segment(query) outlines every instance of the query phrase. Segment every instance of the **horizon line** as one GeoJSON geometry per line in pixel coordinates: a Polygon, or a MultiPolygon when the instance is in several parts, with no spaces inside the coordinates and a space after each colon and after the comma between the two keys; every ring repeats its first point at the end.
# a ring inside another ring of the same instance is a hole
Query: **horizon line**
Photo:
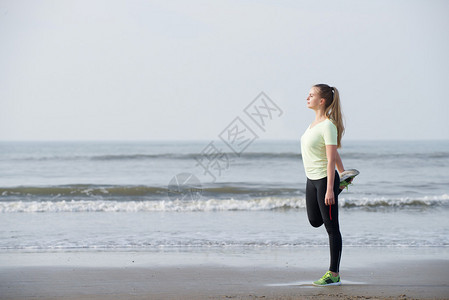
{"type": "MultiPolygon", "coordinates": [[[[15,142],[207,142],[216,141],[223,142],[219,139],[128,139],[63,139],[37,139],[33,140],[29,139],[7,140],[1,140],[0,138],[0,143],[15,142]]],[[[359,139],[353,139],[346,139],[344,142],[369,142],[384,141],[389,142],[402,141],[406,142],[407,141],[449,141],[449,139],[420,138],[418,139],[384,138],[380,139],[376,138],[370,139],[363,138],[359,139]]],[[[287,139],[259,138],[253,142],[261,141],[266,142],[273,141],[286,141],[291,142],[295,141],[300,141],[299,137],[295,139],[287,139]]]]}

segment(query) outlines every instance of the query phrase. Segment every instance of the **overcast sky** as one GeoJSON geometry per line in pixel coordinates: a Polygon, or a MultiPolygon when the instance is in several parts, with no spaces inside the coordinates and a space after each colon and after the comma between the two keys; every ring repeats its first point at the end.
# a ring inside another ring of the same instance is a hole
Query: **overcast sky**
{"type": "Polygon", "coordinates": [[[0,140],[149,140],[182,139],[213,140],[238,116],[246,122],[243,110],[262,90],[284,111],[281,116],[270,121],[265,132],[257,132],[261,139],[298,139],[314,117],[313,111],[307,109],[305,100],[311,86],[316,83],[327,83],[339,88],[346,121],[346,139],[449,139],[449,1],[426,0],[350,1],[166,1],[78,1],[42,1],[0,0],[0,140]]]}

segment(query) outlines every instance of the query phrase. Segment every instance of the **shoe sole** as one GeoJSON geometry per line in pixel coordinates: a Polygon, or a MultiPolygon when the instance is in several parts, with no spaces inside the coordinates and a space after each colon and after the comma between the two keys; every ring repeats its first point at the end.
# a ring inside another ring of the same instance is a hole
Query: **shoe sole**
{"type": "Polygon", "coordinates": [[[317,284],[313,283],[313,286],[321,287],[332,286],[339,286],[341,285],[341,281],[339,282],[333,283],[322,285],[317,284]]]}
{"type": "Polygon", "coordinates": [[[340,181],[344,181],[348,179],[353,178],[361,173],[358,170],[354,169],[350,169],[345,171],[340,174],[340,181]]]}
{"type": "Polygon", "coordinates": [[[346,190],[351,183],[349,182],[356,177],[360,172],[358,170],[354,169],[350,169],[350,170],[345,171],[340,174],[340,184],[339,188],[340,190],[338,194],[340,194],[346,187],[346,190]]]}

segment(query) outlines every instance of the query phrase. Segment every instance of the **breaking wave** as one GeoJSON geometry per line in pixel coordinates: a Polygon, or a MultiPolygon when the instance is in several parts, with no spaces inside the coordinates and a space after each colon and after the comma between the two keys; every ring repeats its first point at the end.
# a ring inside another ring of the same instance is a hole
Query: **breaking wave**
{"type": "MultiPolygon", "coordinates": [[[[153,201],[149,200],[137,201],[95,200],[30,201],[0,201],[0,213],[24,213],[47,212],[55,213],[62,212],[200,212],[223,211],[259,211],[274,210],[305,209],[305,197],[262,197],[260,198],[238,199],[231,198],[229,199],[207,199],[201,198],[197,200],[165,200],[153,201]]],[[[358,208],[366,208],[370,209],[381,208],[411,208],[442,207],[449,208],[449,195],[445,194],[441,196],[414,198],[408,198],[388,199],[384,198],[370,199],[340,199],[340,206],[347,209],[358,208]]]]}

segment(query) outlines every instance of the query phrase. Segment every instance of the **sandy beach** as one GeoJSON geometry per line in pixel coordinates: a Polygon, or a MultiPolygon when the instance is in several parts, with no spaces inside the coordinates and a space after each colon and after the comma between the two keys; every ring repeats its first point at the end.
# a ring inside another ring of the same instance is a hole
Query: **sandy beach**
{"type": "MultiPolygon", "coordinates": [[[[242,263],[243,256],[238,257],[226,254],[211,257],[205,254],[186,253],[167,255],[156,253],[122,253],[119,257],[112,253],[83,254],[79,257],[80,253],[46,254],[20,254],[31,259],[42,259],[34,264],[22,260],[23,264],[18,264],[12,259],[0,269],[0,283],[1,299],[391,299],[447,299],[449,295],[449,262],[443,254],[444,259],[439,260],[421,256],[421,259],[409,259],[414,256],[407,256],[407,250],[403,250],[404,256],[398,256],[399,251],[377,251],[373,249],[366,251],[366,255],[370,258],[366,268],[355,267],[356,261],[363,257],[364,249],[351,249],[352,253],[358,253],[342,271],[342,287],[312,287],[311,282],[321,276],[322,270],[310,266],[300,267],[287,255],[276,264],[269,255],[257,256],[249,253],[247,263],[242,263]],[[181,263],[174,261],[170,262],[170,257],[177,257],[181,260],[190,257],[189,262],[181,263]],[[78,264],[76,259],[89,260],[93,267],[78,264]],[[119,261],[126,257],[130,260],[127,264],[119,261]],[[70,256],[75,259],[72,263],[60,263],[70,260],[70,256]],[[151,260],[160,262],[150,267],[151,260]],[[258,263],[266,258],[268,263],[258,263]],[[53,258],[53,266],[48,263],[53,258]],[[387,252],[393,255],[382,255],[387,252]],[[107,266],[108,258],[111,263],[107,266]]],[[[308,254],[312,261],[324,252],[322,248],[317,253],[308,254]]],[[[20,256],[13,253],[12,258],[20,256]]]]}

